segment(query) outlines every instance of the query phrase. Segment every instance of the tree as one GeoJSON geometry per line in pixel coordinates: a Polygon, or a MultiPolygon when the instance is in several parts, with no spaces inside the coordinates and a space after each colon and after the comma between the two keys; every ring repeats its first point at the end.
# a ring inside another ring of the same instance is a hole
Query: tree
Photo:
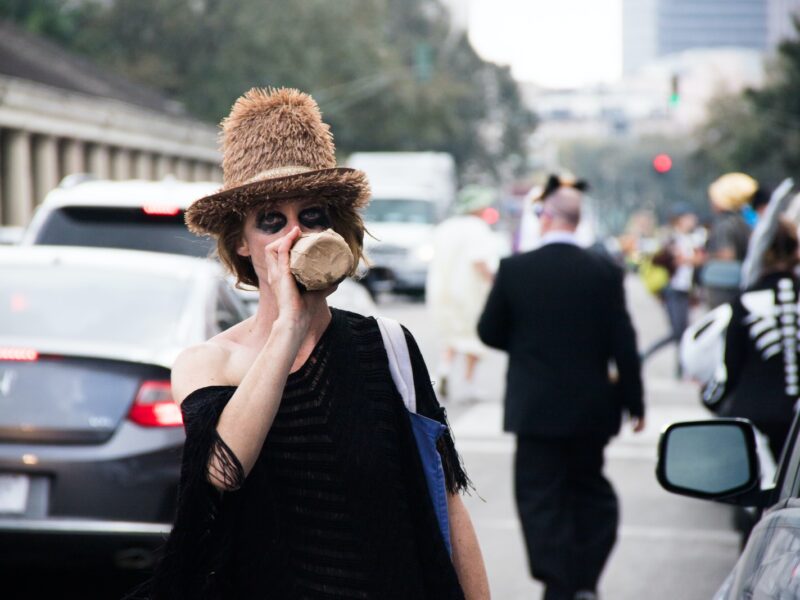
{"type": "Polygon", "coordinates": [[[524,164],[525,140],[536,124],[533,115],[523,107],[516,84],[508,71],[477,56],[466,36],[451,30],[445,7],[437,0],[298,0],[291,2],[267,0],[0,0],[0,14],[51,37],[127,78],[155,88],[182,102],[192,115],[217,123],[229,110],[234,99],[252,86],[294,86],[312,93],[334,130],[341,155],[360,150],[438,150],[452,153],[462,168],[495,175],[506,162],[524,164]]]}
{"type": "Polygon", "coordinates": [[[689,142],[676,138],[656,136],[639,139],[634,143],[626,139],[612,139],[577,140],[561,147],[561,158],[563,165],[590,183],[589,194],[594,201],[598,219],[608,231],[618,232],[623,230],[630,214],[641,209],[647,209],[663,219],[667,217],[671,205],[677,201],[688,202],[702,215],[709,210],[704,185],[699,185],[688,177],[687,168],[691,162],[689,142]],[[653,158],[662,153],[671,156],[672,164],[668,172],[658,174],[653,165],[653,158]]]}
{"type": "Polygon", "coordinates": [[[0,18],[18,23],[29,31],[51,38],[61,43],[66,43],[75,36],[79,28],[80,16],[88,9],[84,7],[77,7],[61,0],[0,0],[0,18]]]}
{"type": "MultiPolygon", "coordinates": [[[[800,39],[786,40],[779,46],[777,58],[768,73],[767,85],[760,89],[748,89],[740,94],[717,97],[710,106],[708,120],[697,132],[698,149],[694,154],[695,163],[693,171],[695,178],[731,171],[743,171],[752,175],[765,185],[772,186],[788,175],[800,172],[800,39]]],[[[795,27],[800,33],[800,22],[796,18],[795,27]]]]}

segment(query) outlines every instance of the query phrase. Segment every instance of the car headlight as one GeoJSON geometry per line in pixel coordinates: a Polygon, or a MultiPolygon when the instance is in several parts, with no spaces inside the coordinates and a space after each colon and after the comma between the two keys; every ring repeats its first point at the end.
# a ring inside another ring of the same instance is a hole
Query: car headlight
{"type": "Polygon", "coordinates": [[[426,244],[419,246],[415,249],[414,254],[417,259],[423,262],[429,262],[433,259],[434,253],[434,248],[433,244],[426,244]]]}

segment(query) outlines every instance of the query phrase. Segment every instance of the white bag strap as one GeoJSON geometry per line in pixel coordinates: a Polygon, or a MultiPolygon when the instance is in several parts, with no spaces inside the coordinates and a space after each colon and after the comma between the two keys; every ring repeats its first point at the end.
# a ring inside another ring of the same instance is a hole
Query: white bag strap
{"type": "Polygon", "coordinates": [[[412,365],[404,331],[400,323],[395,320],[384,317],[376,317],[389,361],[389,368],[396,387],[401,396],[406,407],[411,413],[416,413],[416,397],[412,365]]]}

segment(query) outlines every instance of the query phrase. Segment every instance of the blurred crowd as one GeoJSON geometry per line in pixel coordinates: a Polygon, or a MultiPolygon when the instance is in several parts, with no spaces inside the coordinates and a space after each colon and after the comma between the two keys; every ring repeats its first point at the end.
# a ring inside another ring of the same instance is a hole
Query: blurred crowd
{"type": "MultiPolygon", "coordinates": [[[[798,395],[797,315],[797,204],[788,189],[774,193],[746,173],[725,173],[709,184],[707,206],[697,206],[680,200],[665,206],[660,216],[644,210],[632,215],[623,235],[602,240],[592,222],[590,197],[585,193],[583,216],[574,234],[579,244],[600,253],[638,278],[661,306],[668,329],[664,335],[639,351],[642,364],[670,345],[676,348],[675,378],[693,380],[700,385],[702,402],[716,414],[750,418],[764,435],[776,461],[793,418],[798,395]]],[[[564,184],[584,192],[589,185],[569,174],[553,175],[542,185],[533,187],[526,196],[506,250],[492,240],[491,229],[483,217],[485,209],[498,201],[493,191],[473,185],[461,190],[455,215],[438,226],[435,257],[428,278],[428,304],[442,341],[442,355],[437,379],[441,398],[480,400],[485,392],[475,385],[473,373],[485,350],[476,334],[476,324],[492,284],[500,257],[505,253],[520,254],[541,247],[540,215],[544,197],[564,184]],[[465,392],[453,394],[454,384],[464,385],[465,392]]]]}

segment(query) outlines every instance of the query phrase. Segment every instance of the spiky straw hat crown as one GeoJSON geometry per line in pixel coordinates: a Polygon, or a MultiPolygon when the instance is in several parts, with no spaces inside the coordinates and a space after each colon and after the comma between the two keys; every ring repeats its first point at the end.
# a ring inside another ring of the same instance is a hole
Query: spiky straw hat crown
{"type": "Polygon", "coordinates": [[[328,203],[348,203],[359,209],[367,204],[370,194],[366,176],[362,171],[336,166],[335,149],[329,126],[323,122],[318,106],[311,96],[294,89],[269,89],[253,88],[236,101],[229,116],[222,121],[223,187],[219,192],[197,200],[186,210],[186,221],[190,230],[199,234],[219,234],[231,219],[242,221],[253,206],[269,201],[303,196],[319,198],[328,203]]]}

